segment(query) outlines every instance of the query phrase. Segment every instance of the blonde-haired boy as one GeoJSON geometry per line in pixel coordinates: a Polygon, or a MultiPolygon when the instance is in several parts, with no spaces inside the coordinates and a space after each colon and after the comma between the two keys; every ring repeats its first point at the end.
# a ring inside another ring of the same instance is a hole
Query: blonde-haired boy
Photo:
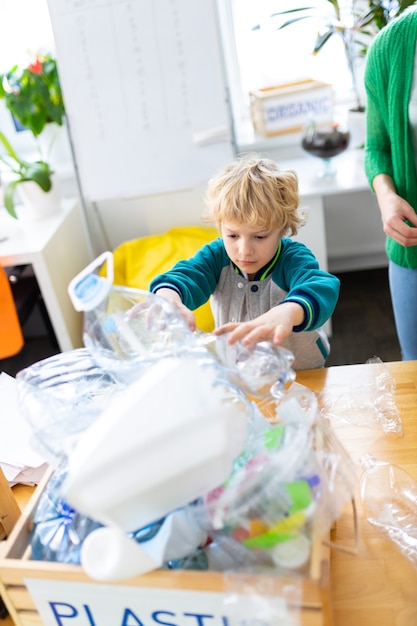
{"type": "Polygon", "coordinates": [[[298,178],[293,170],[281,170],[275,161],[254,155],[239,157],[209,181],[206,198],[207,209],[203,220],[215,223],[222,237],[202,247],[192,258],[178,262],[171,270],[157,277],[151,282],[150,291],[169,300],[179,309],[191,329],[196,329],[193,311],[210,299],[216,327],[215,334],[228,333],[228,341],[232,343],[241,340],[244,345],[265,341],[288,348],[295,356],[294,369],[305,369],[323,366],[330,352],[329,341],[322,327],[332,314],[339,296],[340,283],[337,277],[320,269],[315,256],[305,245],[290,239],[305,222],[305,216],[299,206],[298,178]]]}

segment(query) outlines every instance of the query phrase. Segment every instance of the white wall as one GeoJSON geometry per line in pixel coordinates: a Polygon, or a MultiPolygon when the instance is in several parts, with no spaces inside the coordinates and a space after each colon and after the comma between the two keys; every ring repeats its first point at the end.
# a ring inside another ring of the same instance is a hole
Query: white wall
{"type": "Polygon", "coordinates": [[[374,195],[369,191],[360,191],[326,197],[324,201],[329,267],[331,271],[341,271],[382,267],[388,264],[385,252],[385,236],[383,232],[379,209],[374,195]]]}

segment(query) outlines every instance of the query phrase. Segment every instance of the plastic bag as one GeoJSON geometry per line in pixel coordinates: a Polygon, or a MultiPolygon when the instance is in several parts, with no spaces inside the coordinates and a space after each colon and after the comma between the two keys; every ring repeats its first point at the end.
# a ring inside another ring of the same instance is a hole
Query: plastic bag
{"type": "Polygon", "coordinates": [[[356,478],[354,470],[344,450],[330,434],[327,424],[319,414],[314,394],[302,386],[296,384],[295,389],[284,397],[278,408],[283,423],[271,426],[252,439],[250,444],[236,460],[231,474],[225,484],[205,496],[201,516],[202,524],[211,525],[212,539],[218,548],[211,556],[210,545],[206,552],[218,565],[234,563],[235,567],[272,567],[287,571],[304,571],[308,566],[314,537],[323,535],[351,500],[356,478]]]}
{"type": "Polygon", "coordinates": [[[353,424],[370,428],[379,428],[388,433],[402,434],[402,424],[398,409],[395,402],[395,380],[381,360],[376,357],[366,362],[375,366],[365,370],[353,382],[326,390],[319,396],[323,415],[331,419],[343,419],[353,424]]]}

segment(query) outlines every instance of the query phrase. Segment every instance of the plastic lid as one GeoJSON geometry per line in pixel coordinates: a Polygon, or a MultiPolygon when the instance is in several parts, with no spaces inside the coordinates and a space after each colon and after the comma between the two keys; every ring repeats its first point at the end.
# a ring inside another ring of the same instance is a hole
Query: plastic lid
{"type": "Polygon", "coordinates": [[[279,566],[291,569],[297,569],[303,567],[308,563],[310,556],[310,541],[305,535],[301,534],[295,538],[279,544],[274,547],[272,551],[272,557],[275,564],[279,566]]]}
{"type": "Polygon", "coordinates": [[[108,295],[113,283],[114,272],[113,267],[113,256],[111,252],[105,252],[97,258],[72,279],[68,287],[68,292],[74,307],[78,311],[91,311],[101,303],[108,295]],[[106,262],[107,264],[106,268],[107,276],[99,276],[95,271],[106,262]]]}

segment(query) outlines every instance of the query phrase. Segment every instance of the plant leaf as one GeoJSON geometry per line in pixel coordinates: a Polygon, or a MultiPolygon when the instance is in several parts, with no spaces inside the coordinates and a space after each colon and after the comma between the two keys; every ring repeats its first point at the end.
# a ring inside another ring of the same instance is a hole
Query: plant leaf
{"type": "Polygon", "coordinates": [[[7,185],[4,191],[4,205],[9,214],[16,219],[18,218],[15,210],[14,199],[14,195],[15,189],[17,185],[20,181],[16,180],[17,181],[13,181],[7,185]]]}
{"type": "Polygon", "coordinates": [[[0,132],[0,140],[8,153],[16,162],[20,163],[20,160],[10,143],[2,132],[0,132]]]}
{"type": "Polygon", "coordinates": [[[35,167],[36,164],[32,164],[32,166],[24,176],[23,180],[35,182],[42,190],[46,192],[50,191],[52,185],[51,178],[51,174],[50,170],[46,171],[45,169],[41,168],[35,167]]]}
{"type": "Polygon", "coordinates": [[[308,7],[304,7],[289,9],[284,11],[278,12],[271,14],[271,17],[273,17],[285,15],[302,11],[306,11],[315,9],[315,7],[309,6],[308,7]]]}

